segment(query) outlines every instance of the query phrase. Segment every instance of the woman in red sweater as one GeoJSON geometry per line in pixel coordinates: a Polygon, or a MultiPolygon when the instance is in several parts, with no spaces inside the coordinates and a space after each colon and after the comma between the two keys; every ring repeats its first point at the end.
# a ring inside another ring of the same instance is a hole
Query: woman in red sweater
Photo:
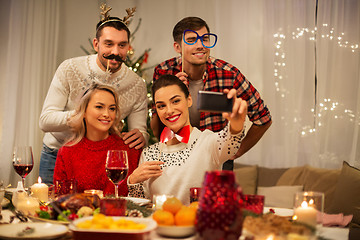
{"type": "MultiPolygon", "coordinates": [[[[57,180],[76,179],[78,183],[77,188],[78,192],[83,192],[84,190],[93,189],[102,190],[105,195],[115,193],[115,186],[107,177],[105,169],[107,150],[128,150],[129,177],[138,164],[141,150],[137,150],[126,145],[122,139],[121,134],[117,126],[120,126],[120,113],[118,101],[118,97],[114,89],[108,86],[95,84],[88,90],[85,93],[81,99],[80,103],[74,114],[68,119],[68,125],[71,127],[73,134],[68,142],[62,147],[58,151],[54,173],[54,184],[57,180]]],[[[119,195],[126,196],[128,195],[127,178],[119,186],[119,195]]]]}

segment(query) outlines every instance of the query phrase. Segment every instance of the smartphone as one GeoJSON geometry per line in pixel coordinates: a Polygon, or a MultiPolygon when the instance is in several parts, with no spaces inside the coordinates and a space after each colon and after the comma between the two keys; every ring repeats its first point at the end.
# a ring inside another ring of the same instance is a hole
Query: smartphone
{"type": "Polygon", "coordinates": [[[233,103],[233,99],[229,99],[227,98],[227,94],[221,92],[203,91],[199,91],[198,94],[197,105],[197,109],[201,112],[232,112],[233,103]]]}

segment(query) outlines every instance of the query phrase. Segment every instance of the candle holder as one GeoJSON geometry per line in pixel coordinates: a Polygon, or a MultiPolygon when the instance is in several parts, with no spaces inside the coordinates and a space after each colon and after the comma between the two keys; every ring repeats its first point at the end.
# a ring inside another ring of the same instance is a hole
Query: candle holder
{"type": "Polygon", "coordinates": [[[65,195],[66,194],[72,194],[77,192],[77,180],[73,179],[69,179],[67,180],[57,180],[55,184],[55,189],[57,196],[65,195]]]}
{"type": "Polygon", "coordinates": [[[234,172],[232,171],[222,170],[224,171],[207,171],[205,174],[198,206],[196,218],[197,220],[195,226],[200,238],[205,240],[232,239],[239,239],[242,233],[243,217],[241,206],[241,201],[242,189],[236,184],[234,172]]]}
{"type": "Polygon", "coordinates": [[[25,197],[19,200],[19,201],[17,204],[16,209],[26,215],[29,215],[34,216],[37,210],[38,212],[39,208],[39,203],[38,199],[28,196],[25,197]]]}
{"type": "Polygon", "coordinates": [[[103,192],[102,190],[98,190],[93,189],[89,190],[84,190],[84,193],[93,195],[97,195],[100,199],[104,197],[103,192]]]}
{"type": "Polygon", "coordinates": [[[324,193],[318,192],[298,192],[295,194],[294,205],[294,213],[293,220],[304,223],[313,227],[320,227],[321,224],[317,225],[317,222],[322,223],[322,219],[321,219],[323,211],[324,203],[324,193]]]}
{"type": "Polygon", "coordinates": [[[164,195],[153,195],[153,209],[155,210],[162,209],[162,207],[164,203],[168,198],[173,197],[172,195],[168,195],[162,194],[164,195]]]}
{"type": "Polygon", "coordinates": [[[200,194],[201,188],[199,187],[193,187],[191,188],[190,189],[190,203],[194,202],[195,201],[199,201],[200,194]]]}

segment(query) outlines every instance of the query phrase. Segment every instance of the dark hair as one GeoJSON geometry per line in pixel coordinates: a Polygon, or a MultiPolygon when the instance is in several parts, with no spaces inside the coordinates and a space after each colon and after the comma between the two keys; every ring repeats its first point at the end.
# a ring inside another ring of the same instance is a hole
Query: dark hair
{"type": "Polygon", "coordinates": [[[183,32],[188,29],[191,30],[195,31],[199,30],[203,27],[205,26],[208,32],[210,32],[210,30],[206,22],[200,18],[198,17],[186,17],[179,21],[175,26],[173,30],[173,38],[175,42],[181,43],[182,37],[183,32]]]}
{"type": "Polygon", "coordinates": [[[161,88],[169,86],[177,85],[185,95],[186,99],[189,95],[189,91],[187,86],[177,77],[173,75],[161,75],[157,80],[153,82],[152,89],[152,95],[153,101],[155,101],[155,97],[154,97],[157,90],[158,90],[161,88]]]}
{"type": "Polygon", "coordinates": [[[120,31],[123,30],[125,30],[126,31],[128,36],[128,41],[130,37],[130,31],[126,25],[120,18],[116,17],[109,17],[105,22],[103,21],[98,22],[98,23],[96,26],[96,38],[99,39],[102,33],[102,29],[106,27],[112,27],[120,31]]]}

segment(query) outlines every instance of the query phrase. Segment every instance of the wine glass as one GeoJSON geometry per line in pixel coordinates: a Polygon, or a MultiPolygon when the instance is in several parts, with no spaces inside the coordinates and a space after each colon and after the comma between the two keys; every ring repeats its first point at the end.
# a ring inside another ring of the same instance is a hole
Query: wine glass
{"type": "Polygon", "coordinates": [[[21,176],[22,180],[23,187],[25,188],[25,177],[32,171],[34,163],[33,158],[32,147],[30,146],[16,146],[15,148],[14,146],[13,159],[13,166],[16,172],[21,176]]]}
{"type": "Polygon", "coordinates": [[[106,165],[105,167],[107,176],[111,182],[113,182],[115,186],[115,197],[118,198],[118,187],[123,181],[126,177],[128,173],[128,158],[127,151],[123,150],[108,150],[107,155],[106,161],[106,165]]]}

